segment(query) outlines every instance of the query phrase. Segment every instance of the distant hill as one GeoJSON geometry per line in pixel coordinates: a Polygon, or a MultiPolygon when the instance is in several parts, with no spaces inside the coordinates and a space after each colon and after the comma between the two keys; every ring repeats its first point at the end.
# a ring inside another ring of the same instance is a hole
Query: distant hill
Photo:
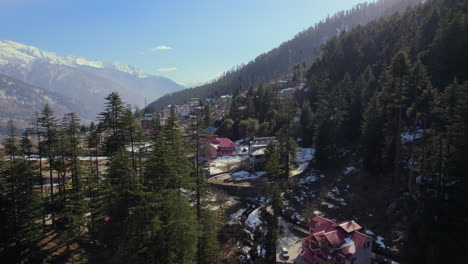
{"type": "Polygon", "coordinates": [[[65,96],[71,98],[74,103],[79,103],[90,110],[84,118],[92,119],[103,109],[104,97],[112,91],[118,91],[128,104],[143,106],[145,99],[153,100],[164,94],[184,89],[183,87],[164,77],[148,75],[137,68],[117,62],[107,63],[99,61],[93,61],[71,55],[64,57],[59,56],[52,52],[44,51],[34,47],[3,39],[0,43],[0,73],[5,75],[65,96]]]}
{"type": "Polygon", "coordinates": [[[321,45],[334,36],[350,30],[358,25],[366,24],[370,21],[384,16],[388,16],[397,12],[403,12],[410,6],[422,2],[422,0],[381,0],[374,3],[369,3],[359,4],[350,10],[338,12],[334,16],[330,17],[299,33],[292,39],[283,43],[278,47],[266,53],[260,55],[245,65],[241,65],[226,73],[221,77],[207,84],[197,87],[184,90],[163,96],[148,106],[156,110],[170,104],[181,104],[193,97],[205,98],[225,94],[232,94],[234,90],[240,86],[245,90],[250,86],[268,82],[280,78],[293,71],[294,67],[301,67],[303,72],[315,59],[320,52],[321,45]]]}
{"type": "Polygon", "coordinates": [[[80,104],[73,102],[73,100],[60,94],[37,87],[28,84],[10,77],[0,74],[0,136],[5,135],[7,122],[11,119],[15,122],[15,126],[21,129],[28,127],[34,119],[35,111],[40,113],[45,104],[49,104],[54,110],[57,117],[60,118],[66,113],[75,112],[81,116],[88,116],[92,112],[92,109],[87,108],[80,104]]]}

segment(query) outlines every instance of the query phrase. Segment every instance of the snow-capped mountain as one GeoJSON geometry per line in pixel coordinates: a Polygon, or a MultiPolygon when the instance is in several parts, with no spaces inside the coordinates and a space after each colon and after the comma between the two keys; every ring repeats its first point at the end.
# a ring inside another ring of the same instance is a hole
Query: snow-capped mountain
{"type": "Polygon", "coordinates": [[[60,118],[67,113],[74,112],[81,116],[85,116],[90,115],[90,109],[83,108],[82,105],[75,103],[69,98],[54,92],[48,91],[42,88],[36,87],[10,77],[0,74],[0,138],[6,134],[6,129],[8,120],[14,120],[16,128],[23,129],[30,126],[35,117],[35,112],[41,112],[45,104],[49,104],[54,110],[57,117],[60,118]]]}
{"type": "Polygon", "coordinates": [[[56,53],[41,50],[36,47],[23,44],[8,40],[0,40],[0,65],[10,63],[22,67],[26,67],[30,63],[37,60],[41,60],[53,64],[59,64],[74,67],[78,67],[85,66],[99,69],[102,68],[112,69],[133,75],[142,78],[146,78],[150,76],[144,73],[141,69],[115,61],[110,63],[99,61],[88,60],[88,59],[81,57],[77,57],[73,55],[69,55],[65,57],[58,56],[56,53]]]}
{"type": "Polygon", "coordinates": [[[35,47],[8,40],[0,40],[0,73],[27,83],[71,98],[74,102],[82,105],[86,108],[94,110],[89,112],[90,116],[86,116],[82,118],[93,119],[103,109],[104,97],[112,91],[116,91],[120,93],[124,101],[132,105],[142,106],[146,100],[151,101],[165,94],[183,89],[183,87],[164,77],[149,75],[135,67],[116,62],[107,63],[107,62],[89,60],[85,58],[71,55],[63,57],[53,52],[45,51],[35,47]]]}

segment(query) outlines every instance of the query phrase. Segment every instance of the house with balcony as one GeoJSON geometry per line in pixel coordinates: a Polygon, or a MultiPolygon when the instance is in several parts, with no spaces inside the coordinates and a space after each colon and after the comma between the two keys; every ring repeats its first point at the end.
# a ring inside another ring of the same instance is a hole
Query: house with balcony
{"type": "Polygon", "coordinates": [[[336,223],[323,217],[317,216],[311,220],[308,224],[310,232],[309,236],[302,239],[303,248],[301,255],[305,263],[316,264],[370,264],[372,255],[372,238],[358,231],[363,228],[353,220],[348,220],[337,222],[336,223]]]}

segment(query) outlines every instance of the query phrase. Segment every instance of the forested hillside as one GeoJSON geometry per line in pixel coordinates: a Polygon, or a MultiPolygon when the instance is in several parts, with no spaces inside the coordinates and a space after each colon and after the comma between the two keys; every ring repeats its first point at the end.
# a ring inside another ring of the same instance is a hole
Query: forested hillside
{"type": "Polygon", "coordinates": [[[106,97],[106,109],[101,113],[99,126],[91,125],[90,130],[86,135],[80,130],[80,120],[75,113],[66,114],[60,122],[47,104],[34,121],[34,125],[19,138],[13,121],[9,121],[8,136],[0,153],[0,196],[1,234],[0,259],[2,263],[159,263],[219,263],[219,246],[216,238],[217,232],[215,215],[208,208],[207,189],[203,173],[197,171],[186,156],[191,148],[187,148],[178,120],[173,111],[165,125],[161,125],[158,118],[153,121],[154,133],[143,135],[135,117],[116,92],[106,97]],[[145,142],[149,149],[143,150],[145,142]]]}
{"type": "Polygon", "coordinates": [[[191,97],[205,98],[225,94],[232,94],[237,87],[241,86],[244,90],[253,85],[255,86],[261,83],[267,83],[273,80],[280,78],[289,73],[294,71],[300,74],[313,62],[319,53],[319,49],[321,45],[334,36],[344,31],[348,31],[358,25],[363,25],[370,21],[380,17],[388,16],[396,12],[404,12],[408,7],[421,2],[421,0],[382,0],[374,3],[365,3],[357,5],[353,9],[339,12],[332,16],[299,33],[292,39],[283,43],[278,47],[266,53],[260,55],[245,65],[240,65],[227,72],[220,78],[202,86],[173,93],[162,97],[149,105],[150,108],[157,111],[166,106],[172,104],[181,104],[189,101],[191,97]]]}
{"type": "Polygon", "coordinates": [[[75,112],[57,116],[50,105],[56,96],[0,76],[0,82],[8,89],[0,89],[0,99],[18,98],[24,101],[36,99],[46,105],[33,118],[29,128],[20,136],[13,120],[7,122],[7,137],[0,146],[0,263],[272,263],[296,253],[295,260],[302,260],[308,238],[313,239],[307,223],[316,216],[327,217],[333,222],[317,228],[342,226],[342,241],[322,236],[315,243],[332,253],[316,255],[321,259],[341,264],[345,255],[345,261],[360,263],[361,252],[351,233],[363,229],[361,244],[368,254],[368,263],[384,256],[402,263],[464,263],[465,257],[460,253],[466,221],[464,211],[468,206],[467,165],[468,149],[468,2],[464,0],[427,0],[408,9],[403,7],[420,1],[400,1],[394,0],[359,6],[352,11],[340,13],[301,33],[294,39],[210,84],[168,96],[151,106],[158,107],[196,97],[215,97],[210,101],[194,101],[185,109],[175,105],[156,115],[142,115],[126,104],[117,92],[109,93],[97,124],[83,125],[75,112]],[[286,88],[269,82],[291,71],[286,88]],[[390,15],[363,25],[357,25],[364,20],[386,14],[390,15]],[[294,250],[282,249],[285,240],[294,250]],[[215,98],[226,92],[233,97],[215,98]],[[289,63],[290,53],[295,64],[289,63]]]}
{"type": "Polygon", "coordinates": [[[334,167],[348,153],[352,153],[365,171],[381,182],[389,182],[394,189],[411,197],[408,202],[415,205],[409,217],[408,231],[409,241],[408,256],[412,262],[438,263],[448,256],[456,260],[456,245],[461,242],[456,233],[464,226],[459,209],[467,207],[466,162],[468,155],[468,107],[468,59],[467,2],[459,0],[433,0],[417,6],[404,13],[393,15],[343,33],[327,42],[320,52],[320,56],[307,71],[307,88],[297,90],[290,98],[271,87],[250,88],[244,95],[239,90],[235,93],[228,118],[221,123],[218,133],[236,138],[249,137],[255,135],[284,137],[286,135],[302,137],[301,145],[315,147],[315,168],[324,171],[334,167]]]}

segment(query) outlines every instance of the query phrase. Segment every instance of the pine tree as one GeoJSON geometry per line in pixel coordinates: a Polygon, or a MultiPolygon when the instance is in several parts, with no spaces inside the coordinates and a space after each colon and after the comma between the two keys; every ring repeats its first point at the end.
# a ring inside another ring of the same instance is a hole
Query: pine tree
{"type": "Polygon", "coordinates": [[[53,172],[57,168],[58,164],[57,157],[57,153],[59,142],[59,132],[57,119],[55,117],[53,111],[47,103],[43,109],[41,116],[39,118],[38,123],[40,124],[42,140],[41,145],[43,147],[43,151],[48,161],[49,180],[50,188],[50,197],[49,201],[52,207],[52,223],[54,226],[55,220],[55,214],[54,210],[55,206],[54,187],[53,172]]]}
{"type": "Polygon", "coordinates": [[[127,229],[126,224],[130,219],[130,209],[137,201],[134,195],[136,190],[135,177],[131,162],[131,159],[129,155],[124,149],[119,149],[111,159],[108,172],[106,176],[105,188],[104,192],[105,200],[104,215],[110,220],[101,228],[102,238],[102,242],[110,249],[113,254],[117,253],[120,258],[125,251],[122,249],[127,241],[130,230],[127,229]]]}
{"type": "Polygon", "coordinates": [[[109,134],[109,135],[105,144],[106,148],[105,150],[108,155],[110,155],[118,150],[125,145],[126,141],[123,134],[124,125],[122,124],[125,113],[125,109],[124,104],[118,93],[114,92],[105,97],[106,103],[104,112],[100,113],[100,119],[99,128],[100,132],[105,132],[109,134]]]}
{"type": "Polygon", "coordinates": [[[217,224],[216,218],[212,211],[204,208],[201,212],[201,217],[199,221],[200,225],[200,236],[198,242],[198,254],[200,255],[199,260],[197,263],[202,264],[216,264],[220,262],[220,247],[219,243],[217,239],[217,233],[218,229],[216,228],[217,224]]]}
{"type": "Polygon", "coordinates": [[[277,141],[271,141],[267,147],[266,154],[265,169],[269,174],[271,178],[272,179],[277,181],[278,182],[280,176],[283,175],[284,171],[284,164],[281,164],[280,159],[279,145],[277,141]]]}
{"type": "Polygon", "coordinates": [[[18,158],[19,150],[19,145],[16,136],[16,130],[13,122],[9,122],[9,135],[5,143],[8,148],[9,159],[6,161],[0,153],[0,209],[1,233],[0,237],[3,250],[2,255],[12,262],[32,262],[36,261],[34,255],[38,252],[36,244],[41,234],[40,229],[42,225],[38,221],[42,215],[41,211],[42,207],[40,198],[34,190],[34,175],[33,168],[29,162],[21,158],[18,158]]]}
{"type": "Polygon", "coordinates": [[[84,215],[86,212],[87,207],[84,200],[84,176],[85,172],[79,159],[81,153],[79,137],[79,120],[75,113],[71,113],[65,115],[62,125],[63,133],[66,139],[66,143],[65,154],[64,152],[66,170],[70,172],[71,180],[71,185],[63,190],[64,200],[64,206],[62,214],[62,221],[64,222],[65,232],[62,234],[67,244],[67,249],[69,249],[71,242],[84,234],[85,224],[86,220],[84,215]]]}
{"type": "Polygon", "coordinates": [[[308,146],[312,143],[313,131],[313,115],[310,107],[310,103],[306,100],[303,104],[302,107],[300,119],[301,129],[302,131],[301,135],[303,142],[304,146],[308,146]]]}
{"type": "Polygon", "coordinates": [[[382,88],[381,99],[384,112],[385,123],[384,128],[385,143],[384,150],[384,157],[386,161],[386,167],[393,167],[393,183],[399,183],[400,179],[401,145],[401,135],[403,128],[403,120],[406,107],[405,103],[406,93],[409,83],[410,65],[406,53],[402,51],[394,56],[392,64],[384,73],[382,80],[383,90],[382,88]]]}
{"type": "Polygon", "coordinates": [[[363,120],[361,134],[362,134],[361,139],[363,160],[364,166],[372,171],[379,171],[381,168],[381,164],[383,144],[384,140],[383,135],[383,124],[381,108],[379,104],[377,92],[370,101],[368,106],[363,115],[363,120]]]}
{"type": "Polygon", "coordinates": [[[121,132],[123,137],[125,137],[125,141],[123,142],[129,142],[130,147],[130,151],[132,159],[132,166],[135,172],[137,171],[137,159],[135,151],[136,145],[136,140],[138,132],[139,126],[133,114],[129,108],[125,108],[123,111],[123,115],[122,117],[120,126],[122,127],[122,131],[121,132]]]}
{"type": "Polygon", "coordinates": [[[204,112],[204,126],[206,126],[207,127],[212,125],[212,115],[211,108],[209,104],[208,103],[205,107],[204,112]]]}

